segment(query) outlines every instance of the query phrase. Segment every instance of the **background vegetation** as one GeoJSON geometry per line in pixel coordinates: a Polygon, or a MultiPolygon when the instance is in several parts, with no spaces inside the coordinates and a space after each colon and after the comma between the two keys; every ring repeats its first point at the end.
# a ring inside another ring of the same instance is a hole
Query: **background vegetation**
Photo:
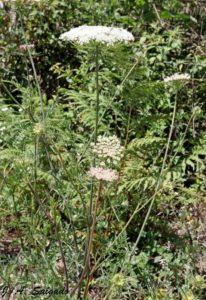
{"type": "MultiPolygon", "coordinates": [[[[206,204],[206,133],[205,75],[206,67],[206,4],[204,0],[153,0],[113,1],[17,0],[13,1],[0,1],[0,198],[0,280],[2,286],[8,285],[11,293],[14,287],[24,286],[28,288],[62,288],[66,285],[62,253],[65,257],[67,267],[70,293],[78,282],[83,266],[89,220],[88,210],[90,195],[90,181],[86,173],[92,160],[90,142],[95,126],[95,67],[93,54],[90,48],[77,48],[59,39],[60,34],[72,28],[83,24],[116,26],[125,28],[135,35],[135,42],[130,45],[101,49],[100,72],[100,108],[101,122],[99,133],[109,136],[115,134],[127,146],[120,170],[121,176],[117,183],[105,185],[95,233],[90,267],[94,269],[86,299],[178,299],[189,300],[206,298],[206,226],[205,222],[206,204]],[[163,78],[175,73],[189,73],[192,79],[183,84],[164,85],[163,78]],[[141,238],[137,245],[137,238],[153,197],[155,202],[141,238]],[[164,157],[173,116],[174,120],[168,152],[164,163],[164,157]],[[24,44],[33,44],[34,48],[29,51],[23,49],[24,44]]],[[[74,299],[82,299],[86,283],[85,279],[73,295],[74,299]]],[[[31,299],[36,296],[15,293],[18,299],[31,299]]],[[[57,295],[55,299],[65,299],[65,295],[57,295]]]]}

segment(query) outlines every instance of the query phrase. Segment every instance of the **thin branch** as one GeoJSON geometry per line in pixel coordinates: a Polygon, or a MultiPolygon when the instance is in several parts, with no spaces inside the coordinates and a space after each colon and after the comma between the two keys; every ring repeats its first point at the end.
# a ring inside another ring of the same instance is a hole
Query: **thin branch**
{"type": "MultiPolygon", "coordinates": [[[[102,185],[103,187],[102,181],[100,181],[99,184],[99,186],[94,208],[92,224],[91,229],[91,231],[88,244],[87,250],[87,254],[85,262],[85,265],[79,280],[75,287],[73,289],[71,293],[71,295],[73,295],[77,289],[78,289],[82,282],[85,278],[87,274],[88,264],[91,253],[93,240],[93,236],[95,231],[97,214],[98,205],[101,197],[102,185]]],[[[87,289],[85,292],[87,293],[87,289]]]]}
{"type": "Polygon", "coordinates": [[[164,25],[163,21],[161,19],[158,11],[155,4],[153,3],[152,5],[158,20],[161,26],[163,27],[164,25]]]}
{"type": "Polygon", "coordinates": [[[29,188],[33,195],[35,199],[39,205],[42,209],[44,213],[47,217],[48,219],[51,223],[55,230],[55,233],[59,247],[63,264],[64,268],[65,278],[66,280],[65,285],[67,292],[69,289],[69,284],[68,273],[66,263],[65,255],[63,249],[61,240],[59,236],[58,227],[58,226],[55,220],[52,216],[47,210],[44,206],[42,202],[33,188],[30,182],[28,182],[28,184],[29,188]]]}
{"type": "MultiPolygon", "coordinates": [[[[165,152],[161,169],[158,181],[156,187],[155,192],[158,190],[162,181],[162,176],[164,172],[166,162],[168,154],[170,144],[173,131],[175,118],[176,114],[177,102],[177,96],[176,94],[175,101],[173,111],[172,119],[171,123],[170,130],[168,137],[166,148],[165,152]]],[[[155,197],[154,196],[151,202],[146,215],[143,223],[136,241],[131,252],[130,257],[131,258],[140,240],[145,227],[151,212],[155,199],[155,197]]]]}

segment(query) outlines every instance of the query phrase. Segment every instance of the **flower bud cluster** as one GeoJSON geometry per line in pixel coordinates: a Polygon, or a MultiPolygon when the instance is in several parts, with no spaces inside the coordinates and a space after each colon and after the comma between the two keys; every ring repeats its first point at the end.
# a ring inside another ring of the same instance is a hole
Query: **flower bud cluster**
{"type": "Polygon", "coordinates": [[[90,168],[90,169],[87,174],[92,177],[96,178],[98,180],[112,181],[117,180],[118,176],[118,172],[114,169],[109,168],[112,165],[117,165],[121,159],[123,155],[123,148],[120,143],[119,139],[115,136],[107,137],[103,136],[99,136],[97,139],[97,143],[91,143],[91,149],[96,159],[96,163],[100,165],[99,166],[90,168]]]}
{"type": "Polygon", "coordinates": [[[36,123],[33,128],[33,131],[35,135],[40,135],[44,133],[44,128],[43,124],[39,123],[36,123]]]}
{"type": "Polygon", "coordinates": [[[123,148],[120,143],[119,139],[114,135],[110,137],[100,136],[98,137],[97,142],[96,144],[92,143],[91,144],[93,154],[100,160],[100,164],[103,165],[107,163],[110,164],[118,164],[118,163],[121,159],[123,155],[123,148]]]}

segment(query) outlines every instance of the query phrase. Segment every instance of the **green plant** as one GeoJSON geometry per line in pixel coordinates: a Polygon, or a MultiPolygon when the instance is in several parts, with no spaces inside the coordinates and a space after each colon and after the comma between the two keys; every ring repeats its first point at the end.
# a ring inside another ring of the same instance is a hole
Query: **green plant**
{"type": "Polygon", "coordinates": [[[206,262],[205,251],[205,155],[206,151],[205,134],[205,95],[206,87],[204,82],[205,64],[205,5],[200,1],[146,1],[91,1],[23,1],[3,1],[0,5],[0,77],[0,215],[1,219],[0,234],[0,289],[19,299],[32,298],[42,289],[58,287],[69,293],[51,297],[61,299],[69,298],[74,293],[73,299],[204,299],[206,262]],[[135,42],[130,45],[99,46],[97,56],[96,45],[78,46],[63,42],[58,36],[65,31],[83,24],[124,27],[134,34],[135,42]],[[100,135],[105,137],[116,136],[125,150],[119,164],[99,158],[93,151],[95,139],[100,135]],[[96,167],[104,166],[117,172],[113,183],[91,179],[88,171],[94,162],[94,155],[96,167]],[[187,81],[172,81],[166,85],[164,79],[176,73],[190,73],[191,79],[187,81]]]}

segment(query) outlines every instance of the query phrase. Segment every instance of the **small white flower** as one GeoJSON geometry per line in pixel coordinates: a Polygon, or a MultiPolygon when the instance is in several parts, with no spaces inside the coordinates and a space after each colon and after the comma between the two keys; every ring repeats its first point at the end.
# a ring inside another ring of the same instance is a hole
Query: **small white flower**
{"type": "Polygon", "coordinates": [[[171,76],[164,78],[164,82],[166,83],[172,81],[179,81],[186,80],[190,80],[190,78],[191,78],[189,74],[185,73],[186,74],[180,74],[176,73],[171,76]]]}
{"type": "Polygon", "coordinates": [[[4,127],[2,127],[1,126],[0,131],[5,131],[6,129],[5,125],[4,127]]]}
{"type": "Polygon", "coordinates": [[[98,180],[102,180],[110,182],[118,179],[118,175],[116,170],[109,169],[105,169],[101,167],[91,167],[87,174],[91,177],[93,177],[97,179],[98,180]]]}
{"type": "Polygon", "coordinates": [[[5,107],[0,110],[4,112],[9,110],[9,108],[7,107],[5,107]]]}
{"type": "Polygon", "coordinates": [[[103,136],[98,136],[96,145],[94,144],[92,144],[92,151],[99,159],[108,162],[106,163],[110,163],[114,161],[119,161],[121,157],[123,151],[123,147],[122,147],[118,138],[114,135],[114,136],[107,137],[103,136]]]}
{"type": "Polygon", "coordinates": [[[81,45],[86,44],[92,41],[94,41],[111,45],[117,42],[123,42],[127,43],[133,41],[134,41],[134,37],[131,33],[126,30],[121,28],[102,26],[90,26],[84,25],[74,28],[73,28],[69,31],[62,34],[61,33],[60,39],[81,44],[81,45]]]}

